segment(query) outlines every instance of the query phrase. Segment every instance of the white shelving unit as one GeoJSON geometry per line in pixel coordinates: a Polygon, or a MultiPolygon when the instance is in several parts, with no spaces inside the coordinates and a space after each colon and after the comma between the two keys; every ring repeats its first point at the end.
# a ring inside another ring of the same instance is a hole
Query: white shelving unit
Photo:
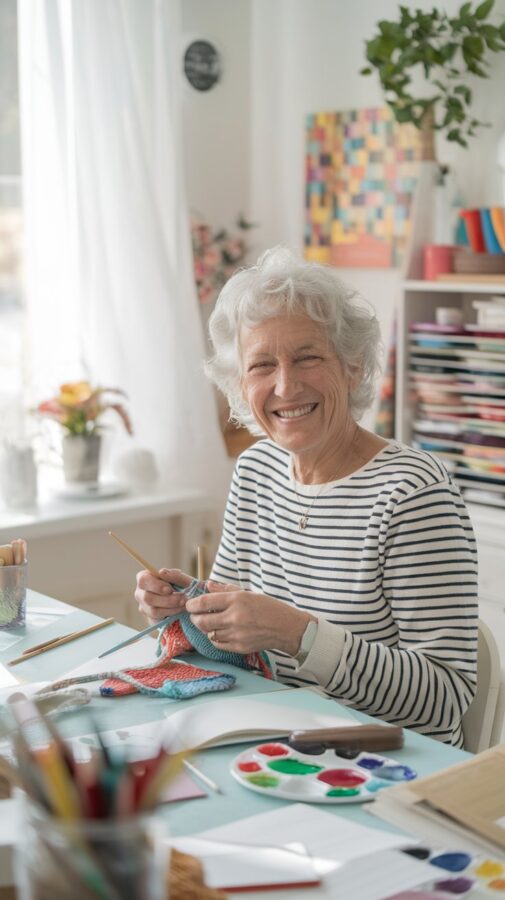
{"type": "MultiPolygon", "coordinates": [[[[435,322],[435,311],[437,307],[457,307],[463,310],[464,321],[470,324],[476,321],[476,315],[472,305],[473,300],[491,296],[505,295],[504,283],[478,282],[432,282],[412,279],[403,282],[398,310],[397,328],[396,421],[397,439],[412,444],[412,426],[415,409],[408,387],[409,331],[410,325],[415,322],[435,322]]],[[[491,627],[499,643],[503,662],[505,666],[505,509],[466,501],[475,531],[478,545],[479,565],[480,615],[491,627]]]]}

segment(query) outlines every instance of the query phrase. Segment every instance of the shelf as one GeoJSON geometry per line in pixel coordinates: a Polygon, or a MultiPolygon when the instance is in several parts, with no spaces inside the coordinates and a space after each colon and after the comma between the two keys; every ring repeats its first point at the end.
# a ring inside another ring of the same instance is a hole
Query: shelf
{"type": "Polygon", "coordinates": [[[411,291],[431,293],[444,293],[467,294],[471,293],[490,294],[505,294],[505,284],[503,282],[450,282],[417,280],[408,280],[403,282],[402,287],[404,291],[411,291]]]}

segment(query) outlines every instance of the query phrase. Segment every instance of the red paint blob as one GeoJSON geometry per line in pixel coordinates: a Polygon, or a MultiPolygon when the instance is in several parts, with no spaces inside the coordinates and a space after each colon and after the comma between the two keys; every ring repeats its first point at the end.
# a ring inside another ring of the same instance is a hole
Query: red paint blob
{"type": "Polygon", "coordinates": [[[238,764],[238,770],[245,772],[257,772],[261,770],[261,766],[255,762],[243,762],[238,764]]]}
{"type": "Polygon", "coordinates": [[[364,783],[368,779],[355,770],[349,769],[334,769],[332,770],[327,770],[317,775],[317,779],[334,787],[354,787],[364,783]]]}
{"type": "Polygon", "coordinates": [[[288,755],[288,751],[284,745],[278,744],[265,744],[256,748],[258,752],[266,756],[272,757],[288,755]]]}

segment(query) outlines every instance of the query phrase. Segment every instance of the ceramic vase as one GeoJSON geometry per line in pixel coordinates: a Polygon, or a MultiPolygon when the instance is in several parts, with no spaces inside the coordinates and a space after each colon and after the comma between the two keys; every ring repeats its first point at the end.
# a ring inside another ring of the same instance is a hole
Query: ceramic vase
{"type": "Polygon", "coordinates": [[[64,475],[67,482],[90,483],[97,483],[99,479],[100,453],[101,447],[101,435],[96,434],[92,435],[66,435],[63,439],[63,463],[64,475]]]}

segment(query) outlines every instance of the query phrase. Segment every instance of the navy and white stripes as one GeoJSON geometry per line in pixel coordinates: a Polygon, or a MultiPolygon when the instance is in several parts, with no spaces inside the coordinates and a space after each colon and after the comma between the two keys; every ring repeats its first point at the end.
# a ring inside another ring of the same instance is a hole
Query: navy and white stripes
{"type": "Polygon", "coordinates": [[[461,717],[475,692],[477,639],[477,568],[475,543],[468,515],[458,490],[440,463],[429,454],[392,442],[360,470],[321,489],[319,485],[294,485],[290,455],[267,439],[248,449],[237,462],[225,515],[222,538],[212,575],[215,580],[240,584],[243,589],[264,593],[317,615],[319,624],[316,640],[302,667],[281,651],[268,652],[279,680],[294,686],[317,684],[343,703],[455,745],[462,746],[461,717]],[[307,528],[300,532],[297,522],[312,502],[307,528]]]}

